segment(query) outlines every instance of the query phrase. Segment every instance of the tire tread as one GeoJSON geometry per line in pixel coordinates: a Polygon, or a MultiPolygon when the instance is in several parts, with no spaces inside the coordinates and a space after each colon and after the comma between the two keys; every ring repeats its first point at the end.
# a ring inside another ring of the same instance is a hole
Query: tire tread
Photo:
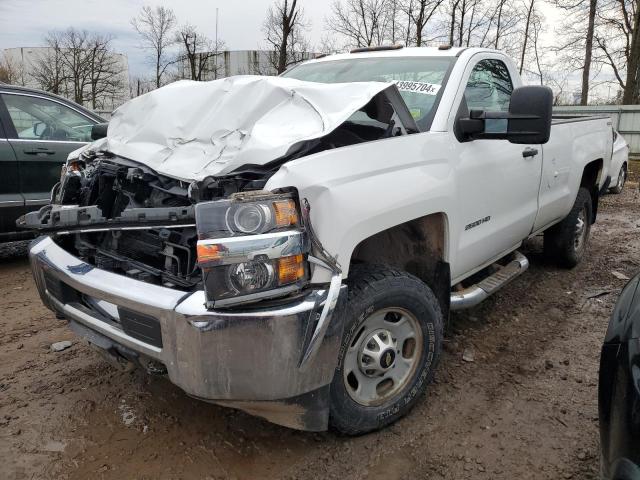
{"type": "MultiPolygon", "coordinates": [[[[427,302],[437,318],[433,322],[435,328],[434,337],[439,339],[430,372],[426,379],[420,387],[420,392],[413,397],[398,413],[379,421],[374,426],[369,422],[355,422],[352,416],[336,415],[333,407],[330,416],[330,427],[346,435],[359,435],[380,429],[396,421],[410,411],[430,382],[432,378],[437,365],[442,345],[443,329],[443,321],[439,303],[431,289],[418,278],[408,273],[386,265],[368,264],[358,264],[351,267],[348,282],[349,286],[347,298],[349,305],[360,304],[363,299],[375,299],[386,294],[389,287],[416,292],[427,302]]],[[[342,371],[337,368],[336,375],[342,375],[342,371]]],[[[358,318],[354,311],[353,319],[358,318]]]]}
{"type": "MultiPolygon", "coordinates": [[[[566,268],[573,268],[580,262],[581,258],[576,257],[573,245],[576,220],[582,208],[587,204],[587,216],[588,228],[590,227],[592,211],[591,195],[586,188],[580,187],[577,194],[576,199],[572,208],[565,218],[560,222],[544,232],[544,251],[546,256],[554,261],[560,266],[566,268]]],[[[585,240],[588,241],[589,231],[585,240]]]]}

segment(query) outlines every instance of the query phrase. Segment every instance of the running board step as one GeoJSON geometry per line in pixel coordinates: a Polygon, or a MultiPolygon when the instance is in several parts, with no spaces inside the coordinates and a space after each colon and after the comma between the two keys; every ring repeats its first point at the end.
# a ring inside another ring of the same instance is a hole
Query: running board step
{"type": "Polygon", "coordinates": [[[477,305],[508,283],[526,271],[529,265],[529,261],[525,256],[518,252],[513,252],[514,259],[494,273],[481,281],[461,291],[452,292],[450,300],[450,310],[460,310],[470,308],[477,305]]]}

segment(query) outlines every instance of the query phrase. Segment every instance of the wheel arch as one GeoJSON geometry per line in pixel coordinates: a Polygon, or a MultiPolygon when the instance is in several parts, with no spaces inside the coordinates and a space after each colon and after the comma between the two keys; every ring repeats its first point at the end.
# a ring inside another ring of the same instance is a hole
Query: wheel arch
{"type": "Polygon", "coordinates": [[[591,161],[584,166],[580,182],[580,187],[586,188],[590,193],[592,205],[592,213],[591,224],[595,223],[597,216],[599,197],[599,186],[601,182],[601,178],[603,171],[604,160],[600,158],[591,161]]]}
{"type": "Polygon", "coordinates": [[[362,263],[387,265],[414,275],[428,285],[435,293],[445,318],[449,313],[450,291],[450,271],[448,259],[449,251],[449,229],[447,215],[443,212],[437,212],[416,218],[381,230],[363,239],[354,247],[349,260],[349,266],[362,263]]]}

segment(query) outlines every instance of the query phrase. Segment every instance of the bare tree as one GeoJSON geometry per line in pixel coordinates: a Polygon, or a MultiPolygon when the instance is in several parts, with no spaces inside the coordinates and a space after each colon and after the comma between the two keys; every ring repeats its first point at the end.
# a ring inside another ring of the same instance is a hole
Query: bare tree
{"type": "Polygon", "coordinates": [[[94,109],[105,107],[105,101],[108,97],[112,99],[120,96],[125,83],[122,75],[121,64],[118,58],[111,50],[110,45],[113,38],[108,35],[101,35],[97,34],[88,39],[88,44],[86,57],[88,72],[90,105],[94,109]]]}
{"type": "Polygon", "coordinates": [[[89,82],[90,74],[90,68],[88,59],[89,53],[89,33],[71,28],[63,32],[57,31],[49,32],[45,38],[46,50],[35,61],[30,75],[41,88],[50,92],[67,96],[71,98],[77,103],[82,104],[85,99],[86,88],[89,82]]]}
{"type": "Polygon", "coordinates": [[[594,38],[596,27],[598,0],[554,0],[554,5],[563,11],[565,20],[561,22],[556,34],[561,41],[556,45],[555,50],[572,71],[581,71],[581,104],[586,105],[588,101],[592,71],[594,43],[594,38]]]}
{"type": "Polygon", "coordinates": [[[185,64],[188,70],[188,78],[198,81],[205,80],[211,78],[215,79],[219,77],[217,57],[224,49],[224,41],[221,40],[213,41],[196,30],[194,26],[187,24],[180,28],[176,35],[176,41],[181,45],[181,51],[179,55],[180,60],[185,64]]]}
{"type": "Polygon", "coordinates": [[[479,46],[501,49],[510,55],[515,56],[520,53],[518,48],[520,40],[514,38],[520,34],[519,29],[523,20],[520,5],[515,2],[511,2],[507,0],[497,0],[493,5],[489,4],[486,7],[490,13],[486,22],[483,33],[477,42],[479,46]]]}
{"type": "Polygon", "coordinates": [[[456,13],[460,4],[461,0],[450,0],[449,3],[448,8],[450,20],[449,37],[449,45],[454,46],[454,38],[456,26],[456,13]]]}
{"type": "Polygon", "coordinates": [[[336,36],[330,34],[325,32],[322,36],[320,42],[314,49],[317,53],[322,54],[333,54],[338,52],[343,48],[336,36]]]}
{"type": "Polygon", "coordinates": [[[544,81],[544,83],[552,89],[554,95],[553,104],[554,106],[559,105],[568,104],[566,92],[569,90],[569,78],[572,73],[571,68],[564,68],[562,64],[555,63],[555,68],[547,70],[544,81]]]}
{"type": "Polygon", "coordinates": [[[581,91],[581,105],[587,105],[588,101],[589,87],[590,74],[592,59],[593,45],[595,26],[595,20],[597,8],[597,0],[589,0],[589,11],[586,36],[585,47],[584,67],[583,67],[581,91]]]}
{"type": "Polygon", "coordinates": [[[304,13],[297,0],[278,0],[269,7],[263,26],[263,31],[268,48],[271,53],[270,62],[278,74],[284,72],[288,67],[305,59],[305,55],[309,49],[309,43],[305,36],[308,26],[304,17],[304,13]]]}
{"type": "Polygon", "coordinates": [[[171,9],[161,6],[154,7],[144,6],[138,16],[132,19],[131,23],[133,27],[142,39],[143,47],[152,51],[153,62],[155,66],[155,79],[156,89],[162,85],[162,77],[168,68],[174,61],[169,55],[168,51],[173,44],[175,40],[173,33],[177,21],[174,13],[171,9]]]}
{"type": "Polygon", "coordinates": [[[464,46],[489,46],[487,40],[495,19],[495,13],[493,8],[489,5],[487,0],[450,0],[445,7],[446,13],[449,20],[449,42],[451,45],[464,46]]]}
{"type": "Polygon", "coordinates": [[[154,89],[155,83],[155,79],[151,80],[141,77],[131,77],[129,83],[129,92],[130,98],[134,98],[141,95],[149,92],[154,89]]]}
{"type": "Polygon", "coordinates": [[[41,89],[56,94],[68,94],[64,90],[66,85],[67,77],[64,64],[62,57],[61,36],[60,32],[49,32],[45,38],[45,44],[47,47],[42,54],[38,55],[32,66],[30,73],[31,77],[41,89]]]}
{"type": "Polygon", "coordinates": [[[438,11],[444,0],[408,0],[403,4],[402,8],[408,18],[407,32],[408,32],[406,43],[420,47],[424,44],[427,27],[438,11]]]}
{"type": "Polygon", "coordinates": [[[602,63],[611,69],[623,92],[622,97],[623,104],[636,104],[640,102],[640,0],[603,0],[597,11],[597,18],[600,24],[594,35],[594,39],[599,51],[599,55],[593,58],[595,62],[602,63]]]}
{"type": "Polygon", "coordinates": [[[106,100],[111,99],[111,104],[116,99],[123,97],[122,93],[126,80],[123,76],[122,66],[118,58],[111,48],[112,36],[97,34],[93,35],[71,28],[62,32],[49,32],[45,38],[46,47],[32,64],[30,75],[41,89],[72,98],[77,103],[86,103],[94,109],[105,107],[106,100]]]}
{"type": "Polygon", "coordinates": [[[385,31],[386,31],[385,40],[391,44],[395,44],[407,37],[407,31],[409,28],[409,23],[404,10],[400,0],[386,0],[386,12],[384,17],[385,31]]]}
{"type": "Polygon", "coordinates": [[[521,56],[519,69],[519,73],[522,74],[527,49],[527,45],[529,40],[530,32],[531,27],[532,15],[534,11],[535,0],[530,0],[530,2],[527,9],[527,13],[524,34],[524,39],[523,37],[521,56]]]}
{"type": "Polygon", "coordinates": [[[546,68],[543,58],[544,52],[540,37],[543,30],[543,23],[542,19],[534,9],[534,10],[530,19],[530,26],[529,30],[530,34],[530,43],[532,46],[533,68],[527,68],[526,71],[531,74],[537,76],[540,85],[543,85],[545,80],[546,68]]]}
{"type": "Polygon", "coordinates": [[[503,14],[506,0],[499,0],[496,11],[496,30],[495,39],[493,45],[495,49],[498,49],[500,39],[502,32],[501,28],[503,28],[503,14]]]}
{"type": "Polygon", "coordinates": [[[86,87],[90,82],[89,42],[90,43],[88,31],[82,31],[71,28],[59,34],[59,43],[62,61],[67,78],[72,88],[73,96],[74,101],[79,104],[83,104],[85,100],[86,87]]]}
{"type": "Polygon", "coordinates": [[[389,11],[387,0],[348,0],[344,2],[334,0],[331,7],[332,13],[326,22],[327,29],[346,38],[350,47],[369,47],[383,44],[387,36],[388,15],[389,11]]]}
{"type": "Polygon", "coordinates": [[[23,70],[21,64],[15,61],[10,57],[4,54],[0,59],[0,83],[3,83],[17,85],[24,85],[23,76],[23,70]]]}

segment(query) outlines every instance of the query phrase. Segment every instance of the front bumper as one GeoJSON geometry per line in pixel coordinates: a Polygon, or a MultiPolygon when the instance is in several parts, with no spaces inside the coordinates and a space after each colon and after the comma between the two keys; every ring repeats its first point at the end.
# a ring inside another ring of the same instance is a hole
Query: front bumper
{"type": "MultiPolygon", "coordinates": [[[[285,305],[239,311],[206,310],[204,292],[189,293],[146,283],[96,268],[65,251],[49,237],[41,237],[31,245],[29,254],[34,277],[44,304],[80,327],[73,329],[98,346],[116,344],[124,352],[131,352],[141,360],[163,364],[171,381],[191,396],[232,406],[269,418],[270,405],[281,414],[284,403],[296,408],[308,401],[305,395],[313,397],[312,403],[326,410],[326,402],[317,399],[319,392],[326,396],[336,366],[343,326],[343,317],[340,313],[346,289],[336,274],[329,288],[315,290],[285,305]],[[120,321],[120,313],[124,312],[159,324],[159,338],[155,341],[125,332],[120,321]]],[[[296,428],[319,430],[326,426],[326,411],[318,421],[295,419],[274,421],[296,428]]]]}

